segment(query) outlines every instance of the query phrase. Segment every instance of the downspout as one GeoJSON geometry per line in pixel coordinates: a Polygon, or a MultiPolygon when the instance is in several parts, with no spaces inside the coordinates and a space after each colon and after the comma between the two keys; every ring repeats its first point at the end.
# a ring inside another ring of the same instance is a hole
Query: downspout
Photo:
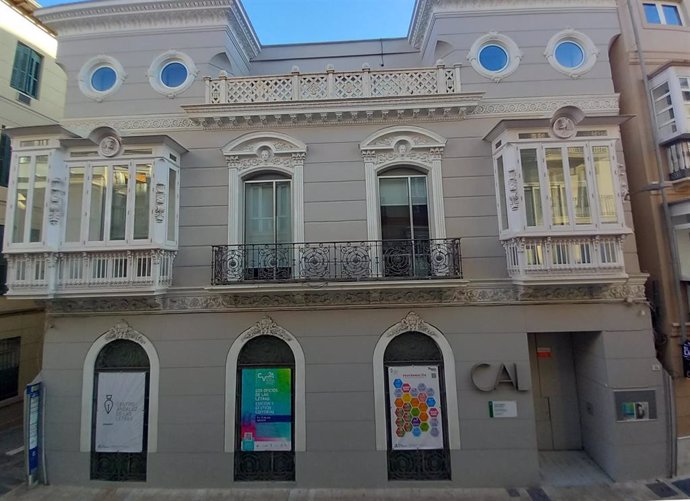
{"type": "MultiPolygon", "coordinates": [[[[649,115],[653,120],[652,135],[657,167],[658,183],[661,196],[664,219],[671,255],[672,272],[674,283],[673,289],[677,306],[677,312],[680,328],[681,340],[683,344],[687,339],[687,330],[686,321],[687,317],[682,297],[681,282],[681,276],[679,266],[680,261],[678,251],[676,235],[672,223],[671,213],[665,188],[663,184],[666,176],[663,168],[661,147],[660,147],[656,122],[656,116],[647,69],[645,57],[641,47],[639,31],[632,3],[628,0],[627,5],[636,45],[636,51],[640,64],[649,115]]],[[[673,403],[668,408],[671,418],[670,423],[671,465],[670,472],[671,476],[675,475],[677,468],[677,444],[676,439],[677,427],[674,400],[675,396],[671,395],[669,400],[673,403]]],[[[672,384],[669,389],[673,389],[672,384]]]]}

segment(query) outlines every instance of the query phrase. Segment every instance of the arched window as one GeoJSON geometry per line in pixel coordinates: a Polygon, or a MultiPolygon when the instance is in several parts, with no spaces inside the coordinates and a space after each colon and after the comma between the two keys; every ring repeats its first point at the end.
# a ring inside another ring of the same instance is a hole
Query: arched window
{"type": "Polygon", "coordinates": [[[102,347],[97,356],[94,367],[91,455],[91,479],[118,481],[145,481],[147,469],[150,369],[149,357],[141,345],[132,341],[120,339],[111,342],[102,347]]]}
{"type": "Polygon", "coordinates": [[[419,332],[405,332],[394,338],[387,346],[383,355],[386,404],[388,475],[388,480],[450,480],[451,472],[443,356],[439,347],[431,337],[419,332]]]}
{"type": "Polygon", "coordinates": [[[294,417],[295,401],[295,358],[289,345],[277,337],[270,335],[260,335],[249,341],[240,350],[237,361],[237,380],[235,411],[235,435],[234,480],[239,481],[290,481],[295,479],[295,421],[294,417]]]}

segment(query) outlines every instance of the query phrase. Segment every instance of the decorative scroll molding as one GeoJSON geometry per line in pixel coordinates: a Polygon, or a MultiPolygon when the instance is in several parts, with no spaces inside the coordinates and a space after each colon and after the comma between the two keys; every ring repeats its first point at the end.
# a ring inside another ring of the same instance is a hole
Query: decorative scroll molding
{"type": "Polygon", "coordinates": [[[109,342],[119,339],[122,339],[134,341],[143,346],[147,343],[146,337],[141,333],[132,328],[128,322],[123,319],[103,334],[105,335],[104,339],[109,342]]]}
{"type": "Polygon", "coordinates": [[[61,179],[55,178],[50,180],[50,189],[48,209],[48,220],[51,225],[57,225],[64,216],[65,210],[65,182],[61,179]]]}
{"type": "Polygon", "coordinates": [[[155,187],[155,198],[154,217],[156,222],[162,223],[164,219],[166,207],[166,189],[164,184],[158,183],[155,187]]]}
{"type": "Polygon", "coordinates": [[[407,306],[476,305],[512,305],[540,303],[549,304],[574,303],[646,302],[644,283],[647,277],[635,277],[622,284],[604,285],[518,286],[506,281],[492,284],[440,285],[433,287],[398,287],[387,289],[358,289],[346,290],[338,289],[273,291],[269,292],[237,291],[231,286],[227,288],[227,293],[216,292],[152,297],[99,297],[76,299],[59,299],[45,302],[50,314],[59,315],[106,313],[132,313],[169,312],[184,313],[226,311],[265,310],[269,308],[294,309],[344,307],[373,307],[378,308],[407,306]]]}
{"type": "Polygon", "coordinates": [[[508,171],[507,182],[509,194],[508,197],[508,201],[511,211],[518,211],[520,207],[520,196],[518,190],[518,183],[517,174],[516,170],[512,169],[508,171]]]}
{"type": "Polygon", "coordinates": [[[355,110],[317,113],[294,110],[287,114],[276,114],[269,110],[258,111],[242,110],[232,118],[220,116],[217,120],[191,117],[187,114],[175,115],[121,116],[65,119],[60,123],[66,129],[80,135],[85,136],[98,127],[108,127],[120,131],[126,131],[129,135],[155,131],[159,132],[183,130],[211,130],[293,128],[297,125],[307,127],[340,126],[345,125],[440,122],[487,117],[536,118],[551,118],[555,111],[567,106],[575,106],[586,114],[619,115],[619,94],[497,99],[477,100],[478,105],[460,114],[458,106],[447,108],[437,102],[425,112],[420,108],[391,109],[385,112],[355,110]]]}
{"type": "Polygon", "coordinates": [[[274,320],[269,316],[265,316],[252,327],[248,329],[243,333],[241,338],[243,342],[249,341],[249,340],[261,335],[269,335],[277,337],[285,341],[291,341],[293,338],[289,332],[276,324],[274,320]]]}
{"type": "Polygon", "coordinates": [[[408,36],[409,41],[415,48],[420,48],[427,39],[432,22],[433,17],[439,14],[475,11],[514,10],[531,9],[546,9],[550,11],[556,11],[563,8],[578,9],[616,9],[616,0],[418,0],[408,36]]]}

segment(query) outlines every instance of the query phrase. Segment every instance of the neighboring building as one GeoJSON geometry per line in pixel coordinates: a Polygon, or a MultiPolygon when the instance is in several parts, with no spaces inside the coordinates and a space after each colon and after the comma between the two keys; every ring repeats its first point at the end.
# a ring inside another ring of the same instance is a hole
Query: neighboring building
{"type": "Polygon", "coordinates": [[[399,480],[446,481],[431,485],[532,485],[540,481],[540,463],[550,451],[583,450],[613,479],[649,478],[669,472],[666,377],[655,357],[652,327],[637,256],[619,136],[620,113],[608,59],[609,44],[620,32],[615,0],[417,1],[408,39],[261,47],[238,0],[168,0],[137,2],[90,2],[43,9],[37,16],[59,35],[59,62],[69,76],[65,118],[54,127],[27,127],[10,130],[14,151],[5,239],[10,296],[46,300],[48,311],[43,373],[46,386],[45,447],[51,483],[86,483],[99,480],[139,480],[153,486],[267,485],[266,481],[293,481],[297,487],[377,487],[410,485],[399,480]]]}
{"type": "Polygon", "coordinates": [[[658,357],[674,378],[677,445],[677,460],[679,473],[690,472],[690,385],[682,365],[682,341],[687,338],[688,322],[688,287],[690,283],[690,141],[690,64],[690,10],[687,0],[677,1],[655,1],[619,2],[622,35],[612,44],[610,55],[616,90],[621,94],[621,113],[635,117],[621,127],[629,181],[630,198],[637,230],[637,241],[642,269],[650,274],[647,295],[652,306],[658,357]]]}
{"type": "MultiPolygon", "coordinates": [[[[30,0],[0,0],[0,127],[0,218],[4,222],[6,209],[7,189],[11,155],[9,136],[4,133],[5,127],[34,126],[57,123],[63,114],[66,82],[66,75],[55,62],[57,47],[57,38],[32,15],[39,5],[30,0]]],[[[6,405],[17,401],[21,396],[23,388],[40,372],[45,315],[42,307],[31,300],[13,300],[0,295],[0,425],[17,413],[6,413],[6,405]]],[[[5,291],[5,264],[3,258],[0,267],[0,282],[1,294],[5,291]]]]}

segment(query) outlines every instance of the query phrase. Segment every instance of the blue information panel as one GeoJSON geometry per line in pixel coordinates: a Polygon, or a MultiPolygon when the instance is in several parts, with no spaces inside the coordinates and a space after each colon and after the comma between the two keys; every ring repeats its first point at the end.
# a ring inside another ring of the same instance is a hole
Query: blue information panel
{"type": "Polygon", "coordinates": [[[28,440],[27,457],[28,473],[30,480],[32,477],[35,479],[39,466],[39,450],[40,446],[39,439],[40,408],[41,390],[41,383],[27,385],[26,390],[28,415],[27,432],[28,440]]]}

